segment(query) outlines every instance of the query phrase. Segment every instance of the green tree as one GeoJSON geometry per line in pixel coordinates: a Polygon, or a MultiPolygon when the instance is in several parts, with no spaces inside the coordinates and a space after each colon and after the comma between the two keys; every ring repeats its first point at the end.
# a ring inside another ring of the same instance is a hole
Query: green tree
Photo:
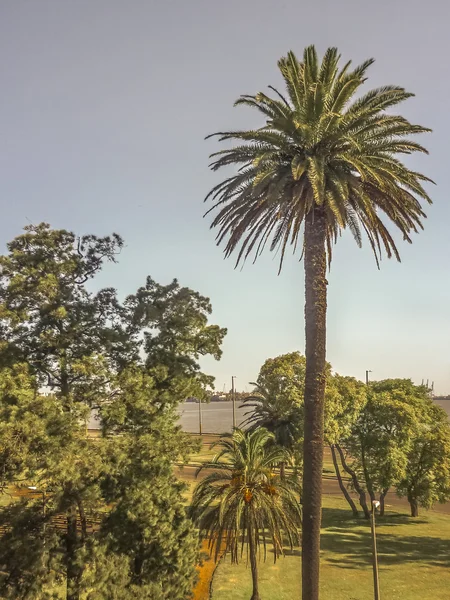
{"type": "MultiPolygon", "coordinates": [[[[256,382],[251,384],[255,386],[253,394],[245,399],[242,406],[247,407],[245,426],[252,430],[258,427],[263,427],[274,434],[276,443],[297,456],[297,465],[300,461],[302,433],[304,384],[306,358],[298,352],[294,352],[266,360],[261,368],[256,382]]],[[[281,466],[281,476],[284,476],[284,462],[281,466]]]]}
{"type": "Polygon", "coordinates": [[[220,552],[230,553],[232,561],[237,563],[246,543],[252,574],[253,590],[251,600],[259,600],[257,551],[262,546],[266,558],[266,546],[268,541],[273,545],[274,561],[282,554],[286,536],[291,547],[299,542],[299,531],[301,520],[301,511],[297,496],[298,487],[294,480],[282,480],[274,472],[274,466],[286,460],[285,451],[274,445],[274,436],[262,427],[250,433],[237,429],[231,434],[223,436],[217,444],[220,449],[213,459],[199,467],[198,474],[204,469],[213,469],[195,488],[192,504],[193,515],[199,526],[203,537],[208,538],[217,558],[220,552]]]}
{"type": "MultiPolygon", "coordinates": [[[[115,289],[105,289],[93,294],[85,287],[106,260],[114,261],[123,243],[119,236],[100,238],[93,236],[76,237],[73,233],[43,225],[26,227],[26,232],[8,244],[8,254],[0,258],[0,327],[3,335],[1,348],[0,409],[3,417],[0,432],[0,459],[5,467],[3,486],[20,481],[38,487],[37,498],[24,500],[29,515],[42,513],[42,493],[45,497],[46,520],[64,516],[65,530],[52,537],[60,562],[57,570],[64,582],[68,600],[77,600],[84,596],[94,599],[143,597],[184,600],[193,581],[197,541],[182,504],[183,486],[173,477],[172,464],[175,458],[185,457],[191,446],[177,428],[175,406],[187,396],[202,392],[211,379],[198,366],[198,357],[211,354],[218,359],[225,330],[208,323],[211,306],[208,299],[174,281],[166,287],[148,278],[144,286],[120,304],[115,289]],[[93,406],[96,410],[104,436],[96,441],[86,438],[85,423],[93,406]],[[48,383],[56,393],[46,398],[38,395],[39,385],[48,383]],[[105,504],[114,501],[114,510],[106,521],[105,504]],[[93,519],[100,522],[100,532],[91,532],[93,519]],[[154,523],[164,524],[158,538],[154,523]],[[141,516],[133,523],[130,511],[141,516]],[[121,434],[112,443],[109,434],[121,434]]],[[[10,538],[0,538],[0,555],[6,543],[15,548],[19,564],[28,555],[27,538],[21,534],[20,513],[4,512],[13,525],[10,538]]],[[[4,563],[5,583],[14,598],[38,597],[20,586],[20,573],[12,559],[4,563]]],[[[51,547],[47,538],[52,528],[41,526],[47,537],[27,570],[31,579],[51,547]]],[[[63,592],[52,590],[56,598],[63,592]]]]}
{"type": "Polygon", "coordinates": [[[206,387],[210,387],[215,379],[201,372],[198,362],[201,356],[211,355],[218,361],[221,356],[220,346],[227,330],[208,323],[212,308],[209,299],[186,287],[181,287],[176,279],[168,285],[162,285],[147,276],[146,284],[137,290],[136,294],[128,296],[124,303],[126,314],[125,319],[127,330],[133,333],[135,339],[143,339],[143,350],[146,356],[145,363],[148,369],[163,365],[168,369],[169,377],[166,381],[166,387],[175,379],[186,381],[190,389],[186,390],[184,397],[202,395],[206,387]]]}
{"type": "Polygon", "coordinates": [[[109,450],[112,466],[104,484],[106,500],[114,506],[102,525],[101,536],[107,548],[130,559],[130,583],[139,587],[139,596],[156,600],[183,600],[189,597],[196,574],[195,567],[198,560],[198,535],[186,513],[182,495],[186,486],[174,477],[173,466],[176,461],[185,461],[195,445],[192,437],[182,432],[177,425],[178,416],[175,410],[180,398],[175,385],[172,389],[161,385],[170,379],[167,371],[167,380],[162,382],[161,366],[156,378],[143,367],[134,367],[121,373],[114,397],[102,413],[104,425],[103,433],[110,440],[109,450]]]}
{"type": "Polygon", "coordinates": [[[211,227],[218,227],[217,244],[224,242],[226,257],[238,248],[237,264],[253,254],[258,257],[270,239],[270,250],[280,249],[280,269],[289,243],[296,249],[302,231],[305,275],[305,311],[306,353],[304,465],[304,513],[302,543],[303,600],[317,600],[319,596],[319,573],[322,471],[323,457],[323,424],[326,360],[327,259],[331,263],[333,245],[342,229],[349,228],[359,246],[365,231],[378,264],[383,248],[388,256],[399,258],[397,247],[385,223],[389,220],[410,243],[411,233],[421,228],[424,215],[420,201],[431,202],[422,184],[430,179],[406,167],[401,160],[402,155],[427,151],[409,136],[429,130],[392,113],[394,107],[412,95],[399,86],[387,86],[361,94],[361,88],[367,78],[367,70],[374,60],[369,60],[352,70],[349,62],[339,69],[340,57],[336,48],[328,48],[321,63],[312,45],[305,49],[302,62],[291,52],[277,62],[286,87],[284,95],[270,85],[271,95],[261,92],[240,97],[235,104],[255,107],[265,123],[255,130],[217,132],[220,141],[236,144],[212,155],[212,170],[237,166],[237,172],[215,186],[206,197],[215,203],[210,210],[216,212],[211,227]]]}
{"type": "Polygon", "coordinates": [[[86,438],[84,422],[87,408],[79,403],[66,410],[56,396],[40,396],[34,386],[33,379],[27,375],[26,367],[18,365],[14,369],[0,369],[0,381],[8,381],[9,390],[0,384],[0,468],[5,467],[3,487],[6,494],[10,485],[35,488],[36,492],[19,502],[0,510],[0,519],[6,530],[0,538],[0,591],[2,597],[18,599],[46,598],[61,598],[58,588],[67,589],[67,598],[78,598],[82,569],[79,559],[88,537],[88,521],[104,507],[99,483],[103,467],[103,448],[99,443],[93,453],[92,442],[86,438]],[[62,514],[66,517],[67,526],[63,529],[62,514]],[[62,524],[55,530],[55,520],[62,524]],[[15,378],[15,386],[10,385],[15,378]]]}
{"type": "MultiPolygon", "coordinates": [[[[367,393],[367,402],[351,429],[349,435],[342,443],[348,453],[347,457],[341,452],[344,468],[351,475],[353,485],[360,495],[360,499],[367,492],[371,502],[380,499],[380,514],[383,515],[385,498],[389,490],[397,485],[405,476],[408,463],[408,457],[419,430],[424,403],[429,400],[427,390],[422,386],[416,386],[409,380],[393,379],[371,383],[367,393]]],[[[361,501],[364,512],[368,515],[361,501]]]]}
{"type": "Polygon", "coordinates": [[[410,505],[412,517],[417,517],[419,513],[419,506],[430,508],[437,502],[443,503],[450,499],[450,424],[447,415],[443,409],[435,405],[433,401],[425,397],[419,415],[417,429],[413,439],[411,447],[408,453],[405,475],[397,485],[397,495],[406,497],[410,505]]]}
{"type": "MultiPolygon", "coordinates": [[[[355,503],[351,497],[343,480],[339,465],[340,459],[344,454],[341,447],[341,442],[349,437],[353,427],[361,413],[367,401],[367,387],[361,382],[351,377],[345,377],[336,373],[327,379],[325,407],[325,440],[329,444],[336,475],[340,488],[350,507],[354,516],[358,516],[358,510],[355,503]]],[[[358,481],[352,485],[360,496],[360,503],[365,515],[369,517],[369,513],[364,492],[358,485],[358,481]]]]}
{"type": "Polygon", "coordinates": [[[121,327],[119,306],[114,289],[105,289],[92,295],[85,285],[98,274],[105,262],[114,262],[123,245],[123,240],[116,234],[101,238],[91,235],[77,237],[73,232],[53,229],[47,224],[25,226],[25,231],[7,245],[8,254],[0,257],[0,321],[5,344],[0,359],[7,360],[11,353],[29,365],[41,385],[49,385],[66,402],[72,400],[94,403],[97,396],[103,394],[108,381],[107,369],[129,359],[129,352],[134,356],[137,350],[135,345],[128,347],[129,337],[121,327]]]}

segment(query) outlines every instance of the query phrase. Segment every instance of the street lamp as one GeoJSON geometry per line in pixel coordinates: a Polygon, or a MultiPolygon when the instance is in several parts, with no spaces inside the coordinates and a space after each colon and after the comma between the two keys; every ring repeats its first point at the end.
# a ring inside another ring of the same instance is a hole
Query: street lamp
{"type": "Polygon", "coordinates": [[[370,384],[369,383],[369,373],[373,373],[372,372],[371,370],[366,370],[366,385],[370,384]]]}
{"type": "Polygon", "coordinates": [[[202,417],[201,398],[198,398],[199,406],[199,434],[201,437],[202,433],[202,417]]]}
{"type": "Polygon", "coordinates": [[[237,378],[234,376],[232,376],[232,398],[233,422],[233,429],[237,428],[236,427],[236,415],[235,396],[235,389],[234,380],[237,378]]]}
{"type": "Polygon", "coordinates": [[[371,522],[372,544],[373,571],[374,587],[374,600],[380,600],[379,580],[378,565],[377,549],[376,538],[375,515],[376,509],[380,506],[380,502],[375,500],[376,501],[372,501],[371,522]]]}

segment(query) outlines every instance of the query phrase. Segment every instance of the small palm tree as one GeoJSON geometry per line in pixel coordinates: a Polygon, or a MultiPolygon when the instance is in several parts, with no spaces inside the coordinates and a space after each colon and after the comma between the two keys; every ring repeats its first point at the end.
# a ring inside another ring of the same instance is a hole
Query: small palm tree
{"type": "Polygon", "coordinates": [[[420,173],[410,169],[400,160],[403,156],[427,150],[410,137],[429,130],[391,112],[394,107],[413,95],[398,86],[387,86],[360,94],[371,59],[352,70],[350,62],[339,68],[340,57],[336,48],[329,48],[321,62],[312,46],[305,49],[302,62],[291,52],[278,63],[286,88],[283,94],[270,85],[271,94],[242,95],[235,104],[256,108],[263,120],[261,127],[251,130],[218,132],[219,141],[236,144],[213,154],[212,170],[235,167],[238,171],[216,185],[206,197],[214,201],[212,227],[218,227],[217,244],[224,242],[226,257],[238,249],[237,264],[253,254],[256,260],[268,243],[271,250],[280,250],[280,270],[287,246],[303,248],[305,275],[305,328],[306,348],[304,462],[303,482],[302,593],[304,600],[319,600],[319,573],[326,352],[327,264],[331,263],[332,247],[344,229],[349,228],[359,246],[365,232],[378,264],[383,248],[388,257],[400,258],[396,244],[386,225],[386,220],[393,224],[405,240],[411,243],[411,233],[421,229],[424,215],[421,203],[432,202],[422,184],[430,180],[420,173]]]}
{"type": "MultiPolygon", "coordinates": [[[[291,454],[302,436],[300,424],[302,423],[302,407],[293,406],[288,410],[283,410],[277,400],[277,395],[270,390],[256,383],[252,383],[255,387],[252,395],[245,398],[241,407],[249,410],[245,414],[246,418],[242,424],[249,432],[261,427],[266,429],[274,435],[275,443],[291,454]]],[[[283,480],[285,473],[286,460],[280,463],[280,475],[283,480]]]]}
{"type": "Polygon", "coordinates": [[[299,529],[301,521],[301,510],[297,498],[299,486],[292,480],[282,480],[274,472],[274,466],[287,459],[285,451],[274,444],[274,435],[261,428],[250,432],[237,429],[231,434],[225,434],[216,444],[220,450],[211,461],[203,464],[198,470],[197,475],[204,469],[213,470],[195,488],[192,504],[192,514],[199,526],[202,537],[209,540],[211,550],[215,552],[216,560],[221,550],[230,554],[232,562],[237,563],[246,545],[251,568],[253,587],[252,600],[260,600],[258,585],[258,564],[257,555],[262,545],[266,559],[267,541],[272,544],[275,560],[282,554],[286,539],[291,548],[299,542],[299,529]]]}

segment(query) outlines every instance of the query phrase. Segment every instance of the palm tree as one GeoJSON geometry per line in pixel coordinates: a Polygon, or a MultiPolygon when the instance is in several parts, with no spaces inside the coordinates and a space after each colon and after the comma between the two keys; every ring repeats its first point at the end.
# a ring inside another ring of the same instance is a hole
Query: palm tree
{"type": "MultiPolygon", "coordinates": [[[[249,409],[245,414],[245,419],[242,424],[248,431],[252,431],[258,428],[264,428],[274,434],[275,443],[291,454],[294,450],[296,444],[301,437],[300,426],[302,422],[302,408],[293,404],[288,411],[282,409],[278,400],[278,395],[271,390],[256,383],[252,383],[255,387],[252,395],[245,398],[241,407],[249,409]]],[[[286,460],[280,463],[280,475],[283,480],[285,473],[286,460]]]]}
{"type": "Polygon", "coordinates": [[[216,561],[220,552],[230,553],[232,562],[237,563],[246,544],[251,567],[253,590],[251,600],[260,600],[258,585],[258,569],[257,552],[263,547],[265,559],[267,548],[267,535],[273,548],[275,561],[283,552],[285,538],[291,547],[299,543],[299,531],[301,520],[301,509],[297,499],[298,487],[294,480],[282,480],[274,472],[273,467],[286,459],[285,451],[274,444],[274,435],[261,427],[250,433],[236,428],[233,433],[224,435],[217,444],[220,449],[214,458],[200,467],[197,474],[204,469],[213,470],[195,488],[192,504],[192,513],[199,526],[202,537],[209,539],[210,549],[215,551],[216,561]]]}
{"type": "Polygon", "coordinates": [[[212,199],[215,215],[211,227],[218,227],[217,244],[225,242],[225,256],[238,249],[237,264],[253,253],[255,260],[270,240],[270,250],[280,250],[280,270],[288,244],[296,250],[302,230],[305,277],[305,313],[306,353],[304,463],[303,486],[302,587],[304,600],[317,600],[319,595],[319,565],[323,444],[327,287],[326,270],[332,259],[332,247],[341,231],[348,227],[360,247],[364,231],[379,264],[383,247],[388,257],[400,258],[395,242],[383,219],[391,221],[407,241],[411,242],[410,234],[422,228],[423,212],[420,201],[432,202],[422,184],[430,179],[406,167],[399,156],[427,150],[409,137],[429,130],[390,112],[392,108],[412,95],[399,86],[385,86],[356,97],[366,79],[366,73],[373,60],[369,60],[352,70],[350,62],[339,68],[340,57],[336,48],[329,48],[320,64],[315,47],[306,48],[301,63],[292,52],[277,62],[287,90],[284,95],[270,85],[271,94],[242,95],[235,103],[257,109],[265,122],[259,129],[251,130],[218,132],[219,140],[237,144],[213,154],[211,167],[214,171],[231,166],[238,167],[237,173],[228,177],[211,190],[206,199],[212,199]]]}

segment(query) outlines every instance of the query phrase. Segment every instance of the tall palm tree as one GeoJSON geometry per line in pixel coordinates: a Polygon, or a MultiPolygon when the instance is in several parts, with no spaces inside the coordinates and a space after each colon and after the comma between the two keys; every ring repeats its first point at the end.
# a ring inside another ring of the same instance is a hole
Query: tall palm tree
{"type": "Polygon", "coordinates": [[[326,270],[332,259],[332,247],[343,229],[349,228],[360,247],[365,232],[378,264],[383,250],[400,260],[396,244],[385,223],[391,221],[407,241],[411,242],[411,232],[422,228],[422,201],[432,203],[423,185],[429,178],[404,166],[400,155],[427,151],[409,137],[429,130],[392,113],[392,108],[412,95],[399,86],[387,86],[359,95],[372,59],[353,69],[350,62],[339,68],[340,56],[336,48],[329,48],[321,63],[312,45],[305,49],[302,62],[292,52],[277,62],[286,87],[284,95],[270,85],[271,94],[242,95],[235,104],[256,108],[265,121],[259,129],[251,130],[218,132],[219,140],[236,145],[213,154],[212,170],[217,171],[223,167],[236,166],[239,170],[213,188],[206,198],[214,201],[212,227],[218,227],[217,244],[225,242],[225,256],[238,249],[237,264],[253,254],[256,259],[270,240],[270,250],[280,250],[280,270],[288,244],[296,250],[302,230],[305,277],[306,358],[302,562],[303,600],[317,600],[319,595],[319,564],[323,446],[327,287],[326,270]]]}
{"type": "Polygon", "coordinates": [[[293,480],[282,480],[274,472],[274,466],[286,459],[284,450],[274,445],[274,436],[262,427],[251,432],[235,429],[233,433],[224,435],[217,444],[220,449],[213,459],[199,467],[197,474],[204,469],[213,469],[197,486],[194,492],[192,504],[192,513],[199,526],[202,536],[210,540],[210,548],[215,551],[216,560],[221,549],[230,553],[232,562],[238,562],[246,544],[251,568],[253,588],[251,600],[260,600],[258,585],[258,569],[257,552],[263,547],[265,559],[267,548],[267,536],[272,544],[275,560],[282,554],[286,538],[291,548],[299,542],[299,532],[301,520],[301,509],[297,499],[298,487],[293,480]]]}

